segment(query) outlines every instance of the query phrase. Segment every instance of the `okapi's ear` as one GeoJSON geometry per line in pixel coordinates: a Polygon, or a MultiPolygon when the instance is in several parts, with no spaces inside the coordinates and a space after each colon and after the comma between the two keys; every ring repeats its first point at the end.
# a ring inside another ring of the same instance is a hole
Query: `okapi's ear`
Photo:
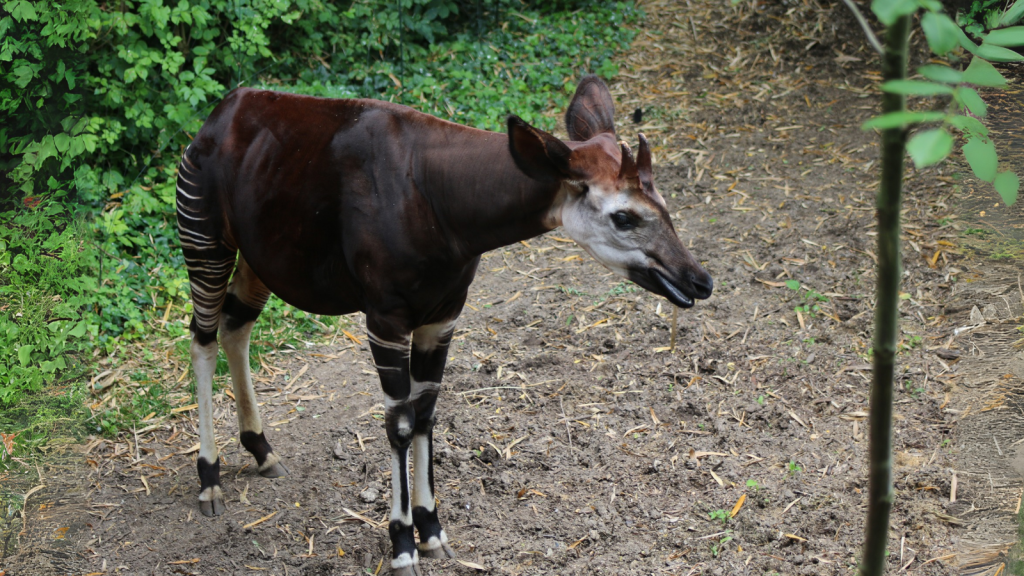
{"type": "Polygon", "coordinates": [[[585,141],[601,133],[608,133],[615,134],[614,123],[614,103],[608,88],[600,78],[594,75],[588,75],[583,78],[578,85],[576,92],[566,112],[565,121],[570,140],[577,141],[585,141]]]}
{"type": "Polygon", "coordinates": [[[547,132],[532,127],[516,115],[510,115],[507,120],[510,152],[516,164],[522,171],[533,179],[546,182],[564,179],[570,177],[570,161],[571,150],[567,145],[547,132]]]}

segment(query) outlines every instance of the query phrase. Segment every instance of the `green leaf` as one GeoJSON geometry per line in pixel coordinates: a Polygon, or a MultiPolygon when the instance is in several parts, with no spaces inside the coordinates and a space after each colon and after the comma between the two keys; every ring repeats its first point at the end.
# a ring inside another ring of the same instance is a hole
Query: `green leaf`
{"type": "Polygon", "coordinates": [[[65,153],[69,149],[70,143],[70,137],[65,133],[58,133],[54,138],[54,143],[57,151],[61,153],[65,153]]]}
{"type": "Polygon", "coordinates": [[[26,64],[17,66],[12,70],[16,78],[14,83],[20,88],[25,88],[31,81],[35,77],[36,69],[29,65],[26,64]]]}
{"type": "Polygon", "coordinates": [[[955,84],[962,81],[963,73],[948,66],[940,65],[926,65],[918,68],[918,73],[930,80],[951,84],[955,84]]]}
{"type": "Polygon", "coordinates": [[[946,117],[945,113],[938,111],[925,111],[915,112],[904,111],[900,112],[892,112],[868,120],[862,126],[863,130],[879,129],[883,130],[888,129],[907,126],[911,124],[942,120],[946,117]]]}
{"type": "Polygon", "coordinates": [[[1024,26],[1016,26],[1007,28],[994,30],[984,36],[984,43],[999,46],[1019,46],[1024,45],[1024,26]]]}
{"type": "Polygon", "coordinates": [[[1007,9],[1000,17],[998,23],[999,26],[1008,26],[1017,23],[1024,15],[1024,1],[1018,0],[1014,4],[1007,9]]]}
{"type": "Polygon", "coordinates": [[[800,287],[800,282],[796,280],[792,279],[785,281],[785,285],[792,290],[798,290],[800,287]]]}
{"type": "Polygon", "coordinates": [[[944,159],[952,151],[953,139],[944,129],[934,129],[917,133],[907,144],[907,150],[914,162],[916,167],[920,169],[937,163],[944,159]]]}
{"type": "Polygon", "coordinates": [[[953,126],[969,136],[978,136],[985,137],[988,133],[987,127],[981,122],[975,118],[969,116],[957,115],[947,120],[949,124],[953,126]]]}
{"type": "Polygon", "coordinates": [[[20,22],[32,20],[33,21],[38,20],[38,16],[32,3],[26,0],[23,0],[19,2],[14,2],[9,4],[5,3],[5,8],[9,9],[14,19],[20,22]]]}
{"type": "Polygon", "coordinates": [[[990,182],[995,178],[998,160],[994,143],[990,140],[979,138],[971,138],[962,148],[963,153],[976,177],[982,180],[990,182]]]}
{"type": "Polygon", "coordinates": [[[19,348],[18,353],[18,359],[22,366],[27,366],[31,360],[31,354],[35,347],[31,345],[24,345],[19,348]]]}
{"type": "Polygon", "coordinates": [[[979,57],[974,57],[962,76],[962,81],[968,83],[980,86],[1001,88],[1007,86],[1007,81],[997,69],[989,62],[979,57]]]}
{"type": "Polygon", "coordinates": [[[1013,171],[1005,171],[998,174],[993,181],[993,185],[1007,206],[1011,206],[1016,202],[1020,184],[1018,176],[1013,171]]]}
{"type": "Polygon", "coordinates": [[[947,15],[941,13],[928,11],[922,16],[921,26],[925,33],[929,46],[934,53],[941,56],[956,48],[959,43],[959,38],[957,33],[958,27],[947,15]]]}
{"type": "Polygon", "coordinates": [[[56,144],[52,135],[46,135],[40,142],[36,163],[36,168],[40,167],[45,160],[50,157],[56,157],[58,156],[56,144]]]}
{"type": "Polygon", "coordinates": [[[942,94],[952,94],[953,90],[951,87],[944,84],[917,80],[892,80],[882,84],[881,89],[886,92],[908,95],[918,95],[922,96],[942,94]]]}
{"type": "Polygon", "coordinates": [[[990,61],[999,62],[1007,62],[1024,61],[1024,57],[1011,49],[984,43],[973,53],[977,56],[990,61]]]}
{"type": "Polygon", "coordinates": [[[83,320],[78,323],[68,334],[68,337],[79,338],[85,334],[87,329],[86,322],[83,320]]]}
{"type": "Polygon", "coordinates": [[[912,14],[917,11],[918,7],[917,3],[913,0],[873,0],[871,7],[877,18],[886,26],[890,26],[901,16],[912,14]]]}
{"type": "Polygon", "coordinates": [[[954,98],[968,109],[974,116],[983,117],[987,114],[987,107],[978,93],[974,89],[964,86],[959,86],[954,93],[954,98]]]}

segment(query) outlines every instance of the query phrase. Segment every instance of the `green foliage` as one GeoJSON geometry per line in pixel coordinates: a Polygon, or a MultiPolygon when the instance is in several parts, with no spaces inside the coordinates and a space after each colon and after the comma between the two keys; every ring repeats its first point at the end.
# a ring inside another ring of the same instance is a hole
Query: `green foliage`
{"type": "Polygon", "coordinates": [[[729,518],[729,512],[723,509],[719,509],[709,513],[709,520],[714,521],[720,521],[724,525],[728,522],[729,518]]]}
{"type": "Polygon", "coordinates": [[[967,139],[961,151],[978,179],[992,183],[1006,204],[1011,205],[1017,200],[1020,179],[1011,171],[1000,171],[995,145],[988,137],[988,131],[979,119],[987,114],[987,106],[973,86],[1000,88],[1007,86],[1007,81],[991,63],[1024,60],[1022,56],[1006,47],[1024,46],[1024,26],[1015,26],[985,33],[985,28],[1016,23],[1024,13],[1024,7],[1018,9],[1017,4],[1000,11],[993,2],[974,2],[968,15],[961,14],[960,24],[982,41],[980,47],[951,19],[941,12],[941,3],[912,0],[874,0],[872,8],[881,21],[888,26],[900,16],[914,13],[924,7],[921,25],[932,51],[941,56],[962,49],[974,55],[969,65],[962,73],[948,66],[936,64],[923,65],[917,72],[928,80],[893,80],[881,84],[882,91],[907,96],[951,96],[947,111],[893,112],[870,119],[862,125],[863,129],[905,129],[940,122],[938,127],[920,130],[907,142],[906,149],[918,169],[936,164],[947,158],[954,148],[954,140],[950,132],[958,131],[967,139]],[[975,17],[986,13],[984,27],[975,17]]]}
{"type": "Polygon", "coordinates": [[[86,335],[88,325],[80,316],[80,310],[88,304],[96,282],[87,274],[95,256],[79,241],[81,225],[59,200],[50,199],[38,204],[34,210],[0,212],[0,282],[0,347],[7,354],[0,354],[0,405],[8,404],[25,392],[40,391],[45,383],[77,363],[66,353],[77,350],[86,335]]]}
{"type": "MultiPolygon", "coordinates": [[[[0,342],[8,353],[0,357],[0,407],[63,377],[87,353],[119,354],[131,340],[185,336],[191,307],[174,221],[174,176],[179,154],[226,91],[243,84],[327,97],[373,97],[407,104],[444,118],[482,128],[501,129],[508,111],[548,129],[557,121],[545,112],[566,106],[577,76],[590,71],[610,77],[618,72],[611,55],[631,41],[633,33],[626,25],[641,16],[633,4],[606,2],[485,0],[371,0],[336,3],[323,0],[125,0],[113,3],[94,0],[0,0],[0,141],[0,342]]],[[[272,298],[257,327],[269,325],[261,345],[272,347],[308,334],[323,334],[327,325],[272,298]]],[[[143,394],[137,411],[148,409],[143,394]]],[[[129,420],[109,419],[116,427],[129,420]]]]}

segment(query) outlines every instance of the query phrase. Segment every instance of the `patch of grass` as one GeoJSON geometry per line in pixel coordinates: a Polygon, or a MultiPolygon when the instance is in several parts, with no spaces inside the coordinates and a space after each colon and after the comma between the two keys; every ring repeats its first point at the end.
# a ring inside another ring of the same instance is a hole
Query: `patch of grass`
{"type": "Polygon", "coordinates": [[[1016,576],[1024,576],[1024,506],[1022,506],[1017,515],[1017,524],[1018,542],[1012,547],[1008,553],[1007,562],[1007,573],[1016,576]]]}

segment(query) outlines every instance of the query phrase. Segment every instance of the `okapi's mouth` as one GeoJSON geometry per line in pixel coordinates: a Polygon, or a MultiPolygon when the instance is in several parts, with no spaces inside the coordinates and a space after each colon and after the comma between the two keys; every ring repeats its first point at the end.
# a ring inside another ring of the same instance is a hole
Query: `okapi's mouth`
{"type": "Polygon", "coordinates": [[[631,271],[630,279],[645,289],[666,298],[675,305],[681,308],[693,308],[695,299],[705,299],[711,296],[713,285],[710,277],[705,271],[699,280],[693,273],[689,274],[690,282],[673,282],[664,272],[652,267],[642,271],[631,271]]]}

